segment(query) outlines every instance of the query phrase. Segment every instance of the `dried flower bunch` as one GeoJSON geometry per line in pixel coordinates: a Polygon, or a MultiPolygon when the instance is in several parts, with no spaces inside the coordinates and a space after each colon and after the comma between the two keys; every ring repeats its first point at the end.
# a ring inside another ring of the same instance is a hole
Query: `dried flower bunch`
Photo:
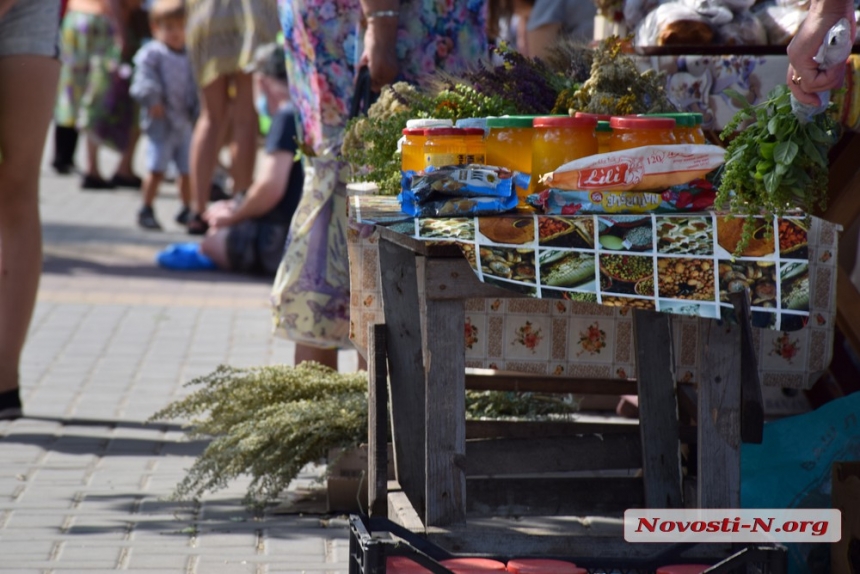
{"type": "Polygon", "coordinates": [[[639,71],[634,61],[622,51],[626,41],[614,36],[605,40],[595,49],[590,77],[573,96],[569,102],[571,110],[602,114],[623,115],[645,113],[673,112],[678,110],[668,99],[665,93],[665,73],[653,70],[639,71]]]}

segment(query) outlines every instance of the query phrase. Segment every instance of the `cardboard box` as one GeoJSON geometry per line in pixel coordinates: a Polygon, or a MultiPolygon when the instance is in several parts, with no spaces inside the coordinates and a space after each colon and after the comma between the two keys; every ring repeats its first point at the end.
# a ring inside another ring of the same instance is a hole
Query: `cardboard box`
{"type": "Polygon", "coordinates": [[[832,466],[832,507],[839,510],[842,514],[842,539],[831,546],[831,574],[855,574],[860,573],[860,462],[834,462],[832,466]]]}
{"type": "MultiPolygon", "coordinates": [[[[344,451],[344,449],[333,449],[329,450],[326,488],[327,494],[327,511],[332,512],[367,512],[368,504],[368,484],[367,480],[368,458],[367,444],[360,447],[344,451]]],[[[389,443],[388,448],[388,476],[389,480],[394,480],[393,448],[389,443]]]]}

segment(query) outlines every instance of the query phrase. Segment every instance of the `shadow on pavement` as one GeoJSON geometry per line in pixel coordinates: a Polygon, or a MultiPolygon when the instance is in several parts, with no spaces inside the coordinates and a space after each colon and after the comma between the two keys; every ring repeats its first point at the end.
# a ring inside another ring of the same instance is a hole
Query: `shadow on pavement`
{"type": "Polygon", "coordinates": [[[138,429],[158,431],[162,432],[177,431],[181,431],[185,428],[182,424],[175,423],[134,421],[113,419],[104,419],[74,418],[39,416],[33,416],[27,415],[21,419],[23,421],[28,420],[59,423],[65,426],[100,427],[106,427],[126,429],[138,429]]]}
{"type": "Polygon", "coordinates": [[[128,278],[170,279],[181,281],[194,281],[210,283],[271,284],[272,279],[264,277],[236,274],[219,271],[184,271],[170,270],[159,267],[154,262],[150,264],[120,263],[102,263],[88,259],[52,254],[46,251],[43,264],[43,274],[68,275],[76,275],[83,274],[117,276],[128,278]]]}

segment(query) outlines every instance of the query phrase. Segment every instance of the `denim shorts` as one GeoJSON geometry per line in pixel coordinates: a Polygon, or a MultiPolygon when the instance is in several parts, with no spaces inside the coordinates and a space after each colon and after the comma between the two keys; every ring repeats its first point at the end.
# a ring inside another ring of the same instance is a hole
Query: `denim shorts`
{"type": "Polygon", "coordinates": [[[169,162],[173,160],[179,173],[186,176],[189,172],[189,161],[192,131],[188,129],[170,131],[157,139],[148,139],[146,163],[148,172],[162,173],[166,171],[169,162]]]}
{"type": "Polygon", "coordinates": [[[55,58],[59,56],[58,41],[58,34],[60,19],[60,0],[16,0],[9,11],[0,18],[0,57],[16,55],[39,55],[55,58]]]}

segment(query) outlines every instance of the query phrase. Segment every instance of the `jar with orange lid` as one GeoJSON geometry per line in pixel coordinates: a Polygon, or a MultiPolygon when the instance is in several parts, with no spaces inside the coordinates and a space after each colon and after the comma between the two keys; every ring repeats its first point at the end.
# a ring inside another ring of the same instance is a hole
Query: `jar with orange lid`
{"type": "Polygon", "coordinates": [[[704,143],[704,135],[701,129],[701,119],[697,123],[695,115],[698,115],[700,119],[702,114],[684,113],[666,113],[644,114],[640,117],[661,117],[674,119],[676,123],[674,133],[677,143],[682,144],[697,144],[704,143]]]}
{"type": "Polygon", "coordinates": [[[610,151],[610,143],[612,132],[613,131],[608,120],[605,121],[601,120],[597,122],[595,130],[598,146],[598,153],[606,153],[610,151]]]}
{"type": "Polygon", "coordinates": [[[403,172],[411,170],[416,172],[423,170],[426,166],[424,152],[424,146],[426,142],[425,129],[411,129],[407,128],[402,130],[403,138],[401,144],[401,169],[403,172]]]}
{"type": "Polygon", "coordinates": [[[533,134],[533,124],[534,116],[509,116],[505,117],[488,118],[487,122],[488,134],[486,139],[487,163],[491,165],[503,167],[523,173],[530,174],[532,169],[532,156],[531,149],[533,134]]]}
{"type": "Polygon", "coordinates": [[[484,128],[477,127],[463,128],[466,151],[466,164],[486,164],[486,144],[484,140],[485,133],[484,128]]]}
{"type": "Polygon", "coordinates": [[[466,163],[466,146],[463,129],[455,128],[433,128],[425,130],[424,158],[426,166],[439,167],[453,165],[460,165],[466,163]]]}
{"type": "Polygon", "coordinates": [[[668,145],[677,143],[673,131],[675,127],[675,120],[671,118],[664,118],[629,116],[615,116],[610,119],[610,126],[612,130],[610,141],[610,151],[617,151],[651,145],[668,145]]]}
{"type": "Polygon", "coordinates": [[[598,144],[595,130],[598,120],[593,117],[566,117],[536,117],[533,121],[534,133],[532,143],[532,175],[529,190],[533,194],[547,188],[539,182],[540,176],[553,171],[568,162],[598,153],[598,144]]]}

